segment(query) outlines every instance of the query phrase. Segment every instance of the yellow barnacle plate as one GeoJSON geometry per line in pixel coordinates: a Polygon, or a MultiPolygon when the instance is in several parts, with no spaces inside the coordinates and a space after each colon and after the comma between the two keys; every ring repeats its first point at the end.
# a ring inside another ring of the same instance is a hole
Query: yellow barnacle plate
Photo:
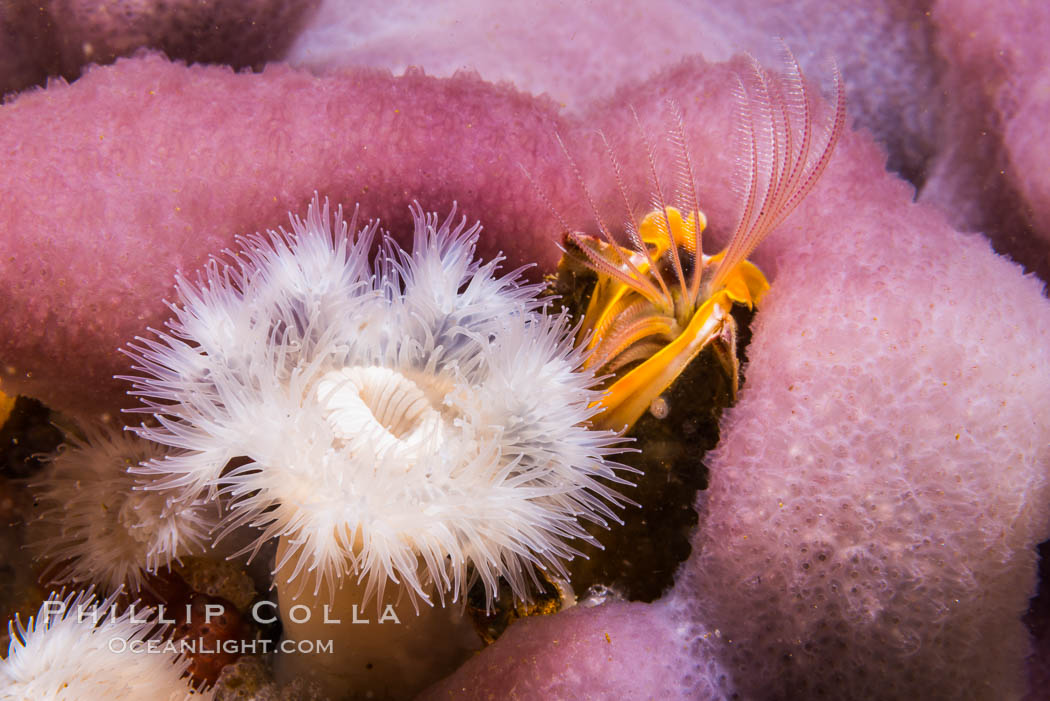
{"type": "Polygon", "coordinates": [[[1,429],[10,416],[15,404],[16,398],[7,395],[0,391],[0,427],[1,429]]]}

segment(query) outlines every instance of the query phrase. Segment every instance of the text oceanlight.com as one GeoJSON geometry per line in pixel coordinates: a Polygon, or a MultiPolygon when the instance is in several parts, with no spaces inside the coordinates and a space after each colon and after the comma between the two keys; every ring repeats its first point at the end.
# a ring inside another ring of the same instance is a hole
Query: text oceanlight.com
{"type": "Polygon", "coordinates": [[[333,650],[333,640],[283,640],[276,642],[267,639],[255,640],[226,640],[209,643],[203,640],[128,640],[116,637],[109,640],[108,647],[113,653],[156,654],[174,653],[195,655],[200,654],[267,654],[271,652],[286,654],[331,654],[333,650]]]}

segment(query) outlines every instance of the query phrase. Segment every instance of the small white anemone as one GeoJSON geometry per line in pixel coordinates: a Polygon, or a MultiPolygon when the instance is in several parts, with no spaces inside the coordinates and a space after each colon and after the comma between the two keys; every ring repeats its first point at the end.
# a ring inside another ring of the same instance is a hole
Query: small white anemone
{"type": "Polygon", "coordinates": [[[322,207],[315,196],[304,221],[291,216],[292,229],[241,238],[242,252],[210,263],[196,282],[177,278],[178,299],[166,329],[128,346],[138,375],[127,377],[157,423],[136,429],[143,438],[186,451],[180,456],[154,459],[141,468],[160,487],[181,489],[188,497],[204,490],[232,497],[221,532],[249,525],[261,530],[251,550],[276,537],[283,543],[276,567],[302,590],[310,579],[315,597],[323,584],[331,591],[348,573],[366,584],[364,598],[381,597],[388,581],[400,584],[414,600],[458,599],[468,587],[471,564],[493,598],[502,575],[522,599],[535,566],[564,575],[563,561],[578,554],[571,540],[594,541],[580,521],[606,524],[625,501],[613,488],[623,467],[607,457],[623,448],[618,434],[588,428],[598,397],[593,376],[584,371],[566,316],[543,313],[537,285],[523,284],[520,269],[499,277],[500,257],[482,265],[473,258],[480,226],[439,219],[413,206],[415,233],[410,254],[385,235],[374,266],[367,262],[377,225],[371,222],[356,232],[356,211],[348,227],[339,208],[334,232],[327,200],[322,207]],[[233,458],[247,458],[247,462],[223,472],[233,458]]]}
{"type": "Polygon", "coordinates": [[[113,611],[116,595],[100,602],[89,591],[76,594],[52,594],[25,626],[18,618],[8,624],[11,640],[6,658],[0,661],[0,698],[24,701],[81,701],[111,699],[145,699],[168,701],[207,699],[214,695],[209,692],[194,692],[184,677],[190,660],[168,649],[157,638],[158,626],[143,609],[128,609],[118,615],[113,611]],[[147,647],[154,640],[152,651],[147,647]]]}
{"type": "Polygon", "coordinates": [[[67,433],[66,442],[52,459],[35,488],[42,514],[30,530],[31,546],[47,564],[44,573],[52,584],[91,584],[110,594],[126,586],[137,593],[148,573],[153,573],[185,555],[203,551],[217,519],[216,507],[169,491],[143,490],[143,479],[127,472],[142,462],[161,458],[170,451],[126,431],[103,427],[86,428],[83,439],[67,433]]]}

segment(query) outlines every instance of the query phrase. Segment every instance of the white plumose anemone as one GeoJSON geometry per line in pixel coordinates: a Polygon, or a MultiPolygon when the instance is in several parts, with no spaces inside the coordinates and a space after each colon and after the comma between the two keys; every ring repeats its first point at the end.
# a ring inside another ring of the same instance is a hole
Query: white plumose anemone
{"type": "Polygon", "coordinates": [[[588,428],[598,396],[565,316],[544,314],[538,285],[523,284],[520,270],[498,277],[499,258],[482,265],[473,258],[480,228],[412,209],[415,227],[411,253],[384,236],[374,266],[367,261],[377,228],[372,222],[356,232],[356,213],[348,224],[314,199],[304,221],[292,216],[292,230],[241,238],[242,252],[210,263],[196,282],[177,278],[178,301],[166,329],[129,346],[138,376],[127,377],[157,423],[136,429],[142,437],[186,452],[143,466],[159,486],[180,488],[190,497],[204,490],[231,497],[222,532],[248,525],[261,529],[254,550],[270,539],[280,538],[275,571],[280,598],[327,590],[329,601],[348,578],[362,584],[361,605],[374,597],[381,606],[388,581],[415,602],[461,598],[475,572],[493,598],[502,575],[519,598],[528,598],[528,581],[537,567],[564,574],[563,561],[577,554],[571,540],[593,541],[580,520],[607,523],[624,500],[611,485],[625,482],[608,456],[622,449],[617,434],[588,428]],[[223,472],[233,458],[247,459],[223,472]]]}
{"type": "Polygon", "coordinates": [[[115,617],[111,611],[116,595],[100,602],[89,592],[68,595],[52,594],[25,626],[17,619],[9,624],[11,640],[6,658],[0,661],[0,698],[24,701],[78,701],[112,699],[150,699],[160,701],[180,701],[212,698],[212,692],[194,693],[183,676],[190,661],[165,648],[161,642],[154,642],[155,649],[147,652],[147,647],[157,629],[156,622],[146,617],[143,610],[127,610],[115,617]]]}
{"type": "Polygon", "coordinates": [[[86,428],[83,439],[68,433],[65,443],[51,460],[34,492],[42,512],[30,531],[30,544],[47,565],[44,572],[52,584],[91,584],[110,594],[126,586],[137,593],[143,583],[147,572],[153,573],[186,555],[203,551],[216,521],[216,508],[195,500],[175,499],[170,491],[142,490],[143,479],[127,471],[141,462],[160,458],[169,451],[125,431],[101,427],[86,428]]]}

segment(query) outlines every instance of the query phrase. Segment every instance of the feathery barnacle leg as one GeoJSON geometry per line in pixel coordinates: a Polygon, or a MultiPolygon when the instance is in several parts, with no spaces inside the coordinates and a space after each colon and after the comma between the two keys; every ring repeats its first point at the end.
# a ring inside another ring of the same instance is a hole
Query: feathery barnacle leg
{"type": "Polygon", "coordinates": [[[676,153],[674,199],[668,199],[658,172],[656,151],[639,125],[647,151],[653,210],[639,221],[631,205],[614,152],[607,149],[628,216],[624,227],[630,246],[621,246],[601,217],[573,162],[573,167],[594,213],[600,238],[570,231],[565,238],[567,255],[593,271],[597,277],[577,338],[589,351],[587,367],[612,378],[601,401],[604,411],[592,420],[597,427],[616,430],[629,429],[705,347],[715,347],[730,376],[735,394],[738,370],[734,347],[735,325],[730,311],[735,303],[752,308],[770,286],[763,274],[747,259],[761,241],[773,231],[808,194],[825,169],[845,123],[844,93],[837,70],[835,111],[827,135],[818,148],[811,95],[797,62],[789,54],[785,76],[775,76],[752,60],[750,73],[738,83],[741,190],[743,202],[741,217],[725,249],[714,256],[703,254],[701,237],[707,221],[700,207],[683,121],[677,105],[672,103],[668,140],[676,153]]]}
{"type": "MultiPolygon", "coordinates": [[[[219,536],[244,527],[257,529],[252,555],[267,541],[279,540],[274,575],[283,615],[299,602],[335,605],[351,600],[361,612],[374,600],[373,626],[353,626],[358,655],[350,664],[341,663],[353,648],[317,658],[350,694],[363,679],[386,679],[403,696],[428,680],[411,678],[404,666],[364,674],[364,638],[378,630],[388,587],[427,616],[434,601],[458,603],[477,577],[491,602],[503,579],[523,601],[538,568],[565,577],[564,562],[579,553],[573,541],[596,542],[583,523],[609,524],[626,501],[615,489],[626,482],[611,455],[621,450],[621,436],[591,427],[599,396],[593,373],[583,369],[586,350],[575,346],[568,315],[541,313],[539,286],[522,283],[521,270],[497,275],[500,259],[482,263],[473,258],[480,226],[413,210],[415,229],[411,252],[384,236],[374,265],[367,260],[377,224],[357,228],[314,198],[305,221],[293,216],[292,229],[241,239],[242,252],[211,262],[195,283],[181,277],[168,328],[136,341],[128,350],[138,374],[127,378],[156,421],[136,429],[142,437],[181,451],[142,466],[158,487],[218,495],[228,500],[219,536]]],[[[402,664],[386,649],[370,657],[376,666],[402,664]]],[[[346,608],[333,615],[347,622],[353,614],[346,608]]]]}

